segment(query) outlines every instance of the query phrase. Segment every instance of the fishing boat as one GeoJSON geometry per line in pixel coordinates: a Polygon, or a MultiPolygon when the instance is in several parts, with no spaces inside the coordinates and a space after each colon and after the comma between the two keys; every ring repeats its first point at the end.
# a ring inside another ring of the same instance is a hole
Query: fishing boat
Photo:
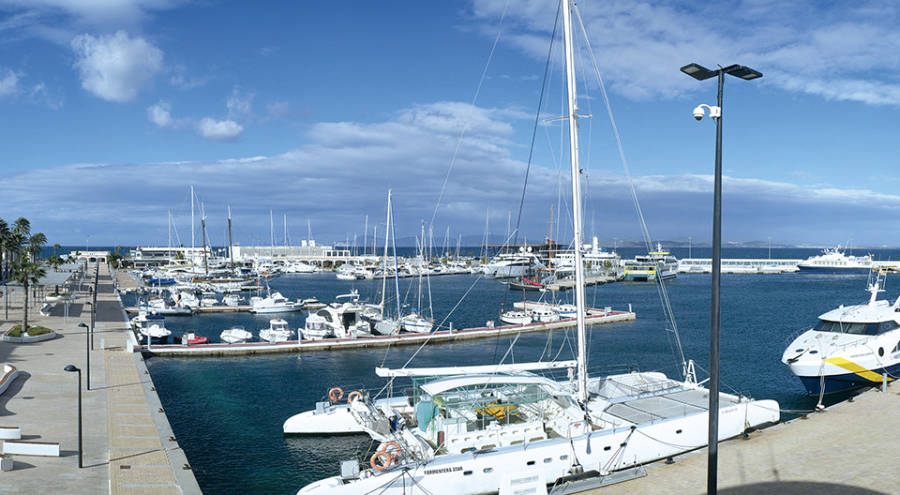
{"type": "MultiPolygon", "coordinates": [[[[706,446],[709,428],[709,391],[697,382],[693,362],[682,359],[683,380],[674,380],[659,372],[640,372],[594,377],[587,376],[582,211],[575,84],[572,13],[577,7],[568,0],[560,0],[566,59],[573,232],[575,251],[576,359],[571,361],[428,368],[376,368],[376,374],[390,380],[383,390],[396,390],[394,379],[410,379],[413,385],[398,397],[379,398],[357,390],[348,394],[346,403],[341,403],[343,392],[335,386],[315,409],[288,418],[283,427],[286,434],[298,429],[307,434],[331,433],[337,429],[368,434],[378,446],[363,470],[357,458],[342,463],[340,474],[311,483],[297,492],[304,495],[442,493],[469,495],[489,493],[546,493],[548,484],[569,493],[609,484],[612,477],[638,476],[643,464],[706,446]],[[570,369],[569,379],[562,381],[533,372],[570,369]],[[580,490],[567,490],[577,480],[580,490]]],[[[718,439],[730,438],[780,418],[778,402],[719,394],[718,439]]]]}
{"type": "Polygon", "coordinates": [[[260,340],[272,343],[285,342],[292,339],[294,332],[288,328],[288,324],[284,319],[278,318],[270,320],[268,328],[260,330],[259,335],[260,340]]]}
{"type": "Polygon", "coordinates": [[[220,340],[230,344],[247,342],[252,339],[253,335],[242,327],[232,327],[221,332],[220,336],[220,340]]]}
{"type": "Polygon", "coordinates": [[[900,372],[900,296],[892,305],[888,300],[877,299],[877,294],[883,291],[884,279],[878,274],[875,281],[868,286],[870,297],[867,303],[839,307],[820,315],[817,324],[793,340],[783,353],[782,361],[801,381],[810,394],[829,394],[863,386],[880,386],[884,380],[893,381],[900,372]]]}
{"type": "Polygon", "coordinates": [[[150,344],[167,344],[172,332],[165,327],[165,316],[158,314],[141,312],[131,320],[132,328],[138,333],[139,340],[146,341],[149,339],[150,344]]]}

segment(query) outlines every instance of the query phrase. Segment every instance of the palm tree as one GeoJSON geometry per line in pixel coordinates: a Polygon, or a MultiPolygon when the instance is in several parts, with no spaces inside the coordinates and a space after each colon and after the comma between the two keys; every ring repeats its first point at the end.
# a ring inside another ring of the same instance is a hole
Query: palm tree
{"type": "Polygon", "coordinates": [[[39,259],[41,250],[43,245],[47,243],[47,238],[44,234],[40,232],[30,236],[28,242],[28,251],[33,261],[38,261],[39,259]]]}
{"type": "Polygon", "coordinates": [[[57,243],[53,245],[53,256],[56,257],[58,256],[58,251],[61,247],[61,245],[57,243]]]}
{"type": "Polygon", "coordinates": [[[28,326],[29,284],[37,284],[42,277],[46,274],[44,270],[39,263],[30,261],[24,256],[14,264],[14,280],[22,284],[25,296],[24,302],[22,332],[27,332],[28,326]]]}

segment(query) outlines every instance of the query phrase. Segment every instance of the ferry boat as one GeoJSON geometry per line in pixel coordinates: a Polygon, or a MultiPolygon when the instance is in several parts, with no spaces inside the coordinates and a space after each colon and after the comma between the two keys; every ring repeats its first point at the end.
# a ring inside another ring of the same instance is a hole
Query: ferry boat
{"type": "Polygon", "coordinates": [[[872,294],[867,304],[843,306],[822,314],[816,326],[797,337],[783,353],[782,362],[802,381],[809,394],[820,394],[833,393],[868,385],[880,385],[887,373],[887,380],[892,381],[900,372],[900,297],[892,305],[888,300],[877,300],[877,292],[883,292],[883,279],[879,275],[867,290],[872,294]]]}
{"type": "Polygon", "coordinates": [[[869,273],[873,266],[872,255],[860,256],[854,256],[845,254],[840,245],[837,247],[823,250],[822,254],[810,257],[806,260],[798,263],[799,272],[808,273],[843,274],[856,273],[869,273]]]}
{"type": "Polygon", "coordinates": [[[634,260],[628,260],[624,262],[624,276],[626,281],[654,281],[658,279],[676,278],[678,269],[678,260],[667,251],[663,251],[661,247],[661,243],[657,243],[657,251],[651,251],[646,255],[635,256],[634,260]]]}

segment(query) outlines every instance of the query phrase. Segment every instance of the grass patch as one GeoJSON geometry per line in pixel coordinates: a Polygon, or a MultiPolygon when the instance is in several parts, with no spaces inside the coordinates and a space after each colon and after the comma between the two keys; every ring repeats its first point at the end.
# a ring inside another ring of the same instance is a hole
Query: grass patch
{"type": "MultiPolygon", "coordinates": [[[[47,334],[52,332],[52,330],[48,328],[41,326],[32,326],[28,328],[27,335],[30,336],[37,336],[47,334]]],[[[22,331],[22,326],[23,325],[19,324],[14,326],[11,330],[7,332],[7,335],[11,337],[21,337],[22,331]]]]}

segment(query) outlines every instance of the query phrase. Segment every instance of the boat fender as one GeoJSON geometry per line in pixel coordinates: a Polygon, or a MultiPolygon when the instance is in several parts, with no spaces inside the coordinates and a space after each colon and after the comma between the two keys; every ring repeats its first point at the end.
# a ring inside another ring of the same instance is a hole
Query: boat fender
{"type": "Polygon", "coordinates": [[[358,399],[362,398],[362,393],[359,391],[353,391],[348,394],[347,399],[347,403],[351,403],[358,399]]]}
{"type": "Polygon", "coordinates": [[[382,450],[383,451],[379,451],[372,455],[370,462],[371,467],[377,471],[385,471],[390,467],[394,460],[396,456],[387,452],[382,450]]]}
{"type": "Polygon", "coordinates": [[[328,395],[329,399],[334,403],[339,401],[343,396],[343,390],[339,387],[334,387],[329,390],[328,395]]]}

